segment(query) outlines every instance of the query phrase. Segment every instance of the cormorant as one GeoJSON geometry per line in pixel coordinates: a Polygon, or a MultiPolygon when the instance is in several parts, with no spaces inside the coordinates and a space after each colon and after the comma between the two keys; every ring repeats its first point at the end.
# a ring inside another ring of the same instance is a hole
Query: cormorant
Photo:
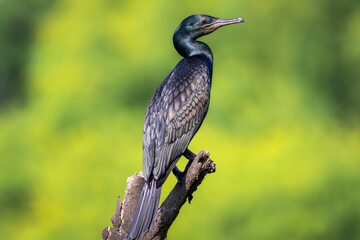
{"type": "Polygon", "coordinates": [[[197,14],[188,17],[182,21],[175,31],[173,37],[173,42],[176,50],[183,58],[163,81],[152,97],[146,111],[143,130],[143,171],[145,182],[129,232],[128,239],[136,239],[153,224],[158,208],[162,185],[172,170],[177,177],[182,182],[183,175],[175,165],[182,155],[191,160],[195,157],[187,148],[189,144],[201,125],[208,111],[213,68],[213,55],[208,45],[195,39],[208,34],[225,25],[244,22],[243,18],[227,19],[221,19],[207,15],[197,14]]]}

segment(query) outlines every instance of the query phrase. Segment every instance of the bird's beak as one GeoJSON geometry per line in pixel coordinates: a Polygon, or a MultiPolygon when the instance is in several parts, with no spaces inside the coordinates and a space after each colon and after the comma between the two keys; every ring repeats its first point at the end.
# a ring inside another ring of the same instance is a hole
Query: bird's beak
{"type": "Polygon", "coordinates": [[[233,24],[239,23],[243,23],[245,21],[241,18],[227,19],[221,19],[219,18],[208,24],[204,25],[204,28],[206,33],[210,33],[223,26],[233,24]]]}

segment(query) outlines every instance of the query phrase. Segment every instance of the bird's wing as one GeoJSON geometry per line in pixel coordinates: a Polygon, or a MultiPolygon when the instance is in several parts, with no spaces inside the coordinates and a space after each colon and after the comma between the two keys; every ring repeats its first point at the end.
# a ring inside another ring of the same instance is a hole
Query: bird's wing
{"type": "Polygon", "coordinates": [[[146,161],[146,166],[155,179],[161,179],[168,173],[169,168],[174,161],[185,151],[191,140],[199,128],[206,114],[209,104],[210,94],[209,79],[209,74],[204,66],[200,63],[185,64],[186,62],[179,67],[179,64],[174,70],[159,88],[153,96],[152,106],[147,110],[148,120],[147,127],[144,133],[145,144],[147,147],[147,152],[148,156],[144,157],[146,161]]]}
{"type": "Polygon", "coordinates": [[[149,181],[155,162],[156,136],[155,132],[159,125],[159,119],[160,121],[159,112],[159,105],[161,94],[162,84],[156,91],[152,97],[146,111],[145,115],[143,131],[143,172],[145,180],[149,181]]]}

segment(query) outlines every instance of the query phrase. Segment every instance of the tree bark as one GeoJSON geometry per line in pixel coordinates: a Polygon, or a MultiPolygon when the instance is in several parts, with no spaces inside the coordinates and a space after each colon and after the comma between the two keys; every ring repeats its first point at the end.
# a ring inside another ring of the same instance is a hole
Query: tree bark
{"type": "MultiPolygon", "coordinates": [[[[209,157],[209,152],[201,150],[196,156],[189,166],[185,170],[185,178],[182,183],[178,182],[162,204],[158,210],[154,223],[151,228],[142,234],[138,239],[141,240],[161,240],[167,238],[167,232],[179,213],[180,210],[188,198],[190,204],[193,193],[201,183],[207,174],[215,172],[215,164],[209,157]]],[[[102,236],[104,240],[125,240],[129,231],[130,227],[144,183],[144,179],[142,176],[142,171],[139,176],[137,173],[133,176],[128,178],[127,185],[123,203],[118,196],[115,215],[111,219],[113,227],[108,227],[103,230],[102,236]]]]}

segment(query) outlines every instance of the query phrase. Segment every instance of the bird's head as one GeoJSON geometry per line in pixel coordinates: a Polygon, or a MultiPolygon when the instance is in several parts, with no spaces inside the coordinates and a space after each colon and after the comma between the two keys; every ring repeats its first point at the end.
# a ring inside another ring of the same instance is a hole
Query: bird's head
{"type": "Polygon", "coordinates": [[[183,36],[188,36],[194,39],[210,33],[223,26],[237,23],[241,23],[245,21],[241,18],[227,19],[222,19],[214,17],[207,15],[199,14],[195,14],[197,15],[192,15],[183,20],[176,30],[174,34],[179,34],[183,36]]]}

